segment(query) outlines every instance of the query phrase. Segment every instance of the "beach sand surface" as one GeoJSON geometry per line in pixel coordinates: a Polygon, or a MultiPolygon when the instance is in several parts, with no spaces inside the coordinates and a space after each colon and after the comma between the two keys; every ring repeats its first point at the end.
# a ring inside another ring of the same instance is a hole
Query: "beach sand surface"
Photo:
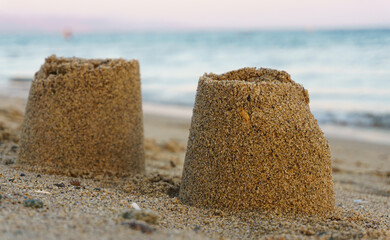
{"type": "Polygon", "coordinates": [[[152,112],[148,107],[144,108],[145,147],[146,153],[146,174],[124,179],[115,178],[103,179],[99,176],[91,179],[83,179],[28,171],[16,163],[19,137],[26,100],[0,96],[0,239],[297,239],[350,239],[355,238],[376,239],[390,239],[390,147],[386,145],[328,137],[331,148],[335,191],[336,195],[336,210],[324,216],[311,216],[284,214],[275,214],[267,212],[233,212],[218,210],[196,208],[182,204],[177,197],[179,189],[191,119],[187,116],[170,116],[157,111],[152,112]],[[149,209],[159,216],[157,224],[138,222],[124,218],[120,215],[131,208],[134,201],[143,209],[149,209]],[[24,200],[37,199],[42,201],[43,208],[24,207],[24,200]]]}

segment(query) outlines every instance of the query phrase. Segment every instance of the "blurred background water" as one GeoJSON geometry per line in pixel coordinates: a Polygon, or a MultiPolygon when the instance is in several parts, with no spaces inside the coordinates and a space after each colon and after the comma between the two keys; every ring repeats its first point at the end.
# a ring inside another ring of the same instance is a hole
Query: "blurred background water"
{"type": "Polygon", "coordinates": [[[244,67],[265,67],[287,71],[295,81],[303,85],[309,92],[311,99],[311,110],[322,125],[326,124],[383,129],[390,129],[390,29],[373,29],[367,30],[280,31],[223,31],[213,32],[209,31],[197,32],[142,32],[106,34],[76,34],[67,39],[59,34],[47,33],[0,33],[0,93],[27,98],[29,82],[46,57],[52,54],[59,56],[93,58],[112,58],[139,59],[141,68],[142,88],[144,102],[157,103],[167,105],[193,106],[198,78],[206,72],[222,73],[244,67]]]}

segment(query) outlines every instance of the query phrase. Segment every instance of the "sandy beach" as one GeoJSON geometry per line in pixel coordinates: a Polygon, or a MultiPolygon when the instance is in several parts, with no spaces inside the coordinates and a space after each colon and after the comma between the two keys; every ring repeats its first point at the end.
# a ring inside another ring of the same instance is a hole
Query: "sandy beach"
{"type": "Polygon", "coordinates": [[[0,96],[0,239],[297,239],[351,239],[355,238],[372,239],[390,239],[390,147],[384,144],[364,142],[337,137],[328,137],[331,150],[336,201],[336,210],[323,216],[312,216],[281,214],[275,214],[268,212],[233,212],[218,210],[196,208],[182,204],[177,198],[179,189],[190,125],[190,117],[187,109],[177,110],[172,116],[152,105],[144,104],[144,118],[146,165],[146,174],[123,179],[116,178],[102,179],[97,176],[90,179],[75,178],[29,171],[16,163],[19,137],[26,100],[0,96]],[[131,209],[134,202],[144,209],[150,209],[159,218],[156,224],[136,222],[123,218],[121,214],[131,209]],[[42,200],[43,208],[26,207],[24,202],[29,199],[42,200]]]}

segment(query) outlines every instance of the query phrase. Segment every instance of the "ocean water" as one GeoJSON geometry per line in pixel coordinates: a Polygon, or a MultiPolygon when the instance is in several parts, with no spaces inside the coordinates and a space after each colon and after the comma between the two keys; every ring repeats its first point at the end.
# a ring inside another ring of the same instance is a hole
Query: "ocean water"
{"type": "Polygon", "coordinates": [[[26,96],[29,84],[14,81],[17,77],[31,78],[43,62],[45,57],[55,53],[57,56],[95,58],[112,58],[139,59],[141,67],[143,101],[171,105],[193,106],[198,78],[206,72],[222,73],[244,67],[265,67],[287,71],[295,81],[303,85],[309,92],[311,100],[310,106],[312,111],[321,124],[344,125],[383,129],[390,129],[390,29],[375,30],[291,31],[217,32],[175,32],[96,34],[76,34],[67,41],[59,34],[30,33],[20,34],[0,33],[0,93],[12,95],[26,96]]]}

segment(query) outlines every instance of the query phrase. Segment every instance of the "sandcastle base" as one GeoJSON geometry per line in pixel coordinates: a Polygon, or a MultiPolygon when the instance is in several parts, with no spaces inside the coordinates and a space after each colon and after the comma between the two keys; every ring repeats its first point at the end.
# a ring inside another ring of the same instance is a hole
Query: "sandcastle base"
{"type": "Polygon", "coordinates": [[[139,65],[137,60],[126,61],[122,59],[89,60],[76,58],[59,58],[51,55],[36,74],[32,83],[22,129],[18,162],[25,167],[35,171],[84,177],[105,176],[114,176],[121,177],[144,172],[144,145],[140,83],[139,65]]]}
{"type": "Polygon", "coordinates": [[[300,85],[295,83],[286,72],[267,69],[246,68],[220,75],[207,74],[200,78],[197,91],[179,197],[185,203],[198,207],[226,209],[231,211],[246,210],[271,210],[277,212],[290,212],[316,214],[328,212],[334,208],[334,196],[330,152],[329,146],[316,120],[310,112],[308,92],[300,85]]]}

